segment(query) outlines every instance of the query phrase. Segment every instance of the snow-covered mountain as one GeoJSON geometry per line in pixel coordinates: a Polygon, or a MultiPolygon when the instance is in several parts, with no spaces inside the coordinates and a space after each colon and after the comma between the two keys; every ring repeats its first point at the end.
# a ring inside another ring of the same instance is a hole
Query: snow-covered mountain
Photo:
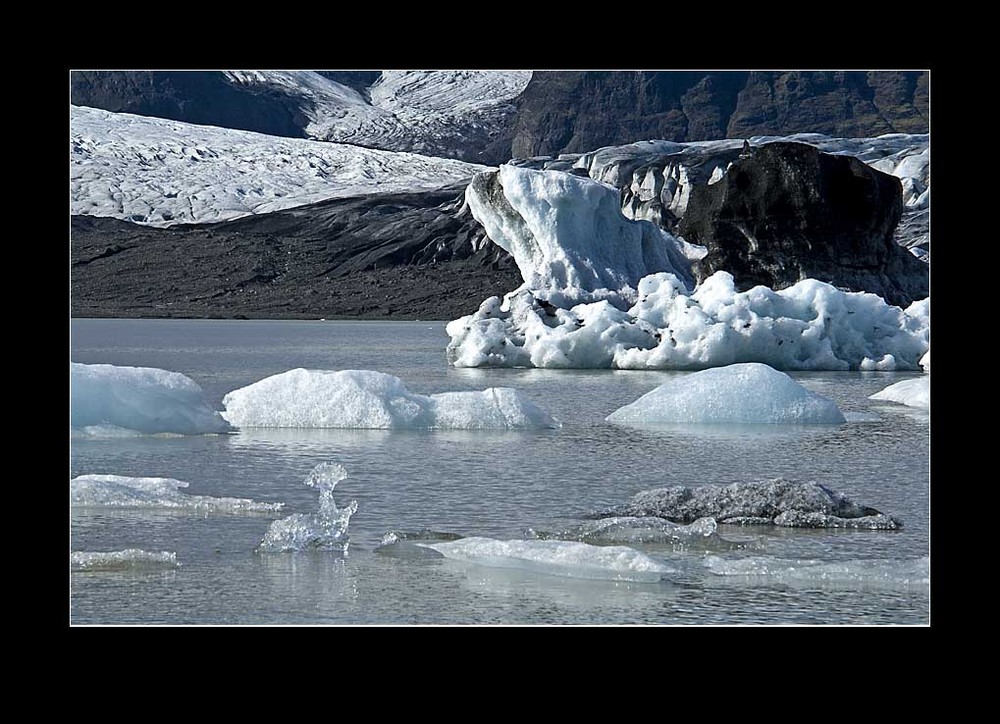
{"type": "Polygon", "coordinates": [[[271,212],[325,200],[375,193],[428,190],[470,179],[485,167],[460,161],[408,153],[375,150],[352,145],[287,138],[73,106],[70,115],[70,206],[72,214],[112,217],[150,225],[166,226],[180,222],[212,222],[271,212]]]}

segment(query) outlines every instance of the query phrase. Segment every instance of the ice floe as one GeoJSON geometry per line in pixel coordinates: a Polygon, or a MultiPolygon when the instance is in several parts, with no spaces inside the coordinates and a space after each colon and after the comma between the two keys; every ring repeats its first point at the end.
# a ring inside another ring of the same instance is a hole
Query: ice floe
{"type": "Polygon", "coordinates": [[[470,537],[450,542],[417,544],[436,551],[445,557],[482,566],[517,569],[535,573],[576,578],[616,581],[645,582],[657,582],[675,570],[634,549],[624,546],[596,546],[581,542],[554,540],[500,540],[483,537],[470,537]]]}
{"type": "Polygon", "coordinates": [[[717,576],[759,579],[770,582],[795,585],[826,586],[857,585],[878,587],[915,586],[927,586],[930,581],[930,564],[929,557],[910,560],[851,560],[834,562],[817,560],[793,560],[779,559],[763,556],[735,559],[729,559],[717,556],[707,556],[704,562],[705,568],[717,576]]]}
{"type": "Polygon", "coordinates": [[[281,511],[283,503],[264,503],[242,498],[191,495],[180,491],[190,484],[176,479],[153,477],[131,477],[115,475],[81,475],[70,480],[70,502],[73,509],[92,508],[161,509],[202,513],[252,513],[281,511]]]}
{"type": "Polygon", "coordinates": [[[398,377],[369,370],[308,370],[299,368],[275,375],[229,393],[223,399],[225,419],[239,428],[339,428],[384,429],[498,430],[559,427],[559,423],[515,389],[491,388],[481,391],[446,392],[427,396],[410,392],[398,377]]]}
{"type": "Polygon", "coordinates": [[[614,423],[647,425],[681,423],[710,424],[722,423],[755,424],[844,424],[845,418],[834,401],[811,392],[784,373],[760,363],[745,363],[694,372],[664,383],[634,402],[611,413],[606,419],[614,423]]]}
{"type": "Polygon", "coordinates": [[[176,568],[180,566],[175,552],[163,551],[153,552],[140,549],[126,549],[121,551],[103,552],[93,552],[75,551],[71,553],[70,562],[73,570],[82,571],[151,571],[176,568]]]}
{"type": "Polygon", "coordinates": [[[112,432],[115,427],[149,434],[162,433],[184,434],[223,433],[233,430],[219,413],[208,406],[200,386],[183,374],[155,368],[70,363],[71,427],[91,433],[112,432]]]}

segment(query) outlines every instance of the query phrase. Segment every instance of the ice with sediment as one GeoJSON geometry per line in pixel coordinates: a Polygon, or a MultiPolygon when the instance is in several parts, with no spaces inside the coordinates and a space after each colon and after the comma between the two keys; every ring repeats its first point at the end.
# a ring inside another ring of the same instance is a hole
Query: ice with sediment
{"type": "Polygon", "coordinates": [[[195,512],[200,513],[248,513],[281,511],[283,503],[263,503],[244,498],[216,497],[186,494],[180,491],[190,484],[176,479],[153,477],[131,477],[115,475],[91,474],[78,476],[70,480],[70,502],[73,509],[88,508],[152,509],[195,512]]]}
{"type": "Polygon", "coordinates": [[[681,543],[704,538],[715,538],[718,526],[714,518],[709,517],[701,518],[687,525],[673,522],[659,517],[638,517],[622,516],[605,518],[585,522],[568,530],[551,534],[537,534],[540,539],[576,540],[582,542],[602,545],[613,544],[629,545],[659,543],[681,543]]]}
{"type": "Polygon", "coordinates": [[[235,426],[242,428],[310,428],[503,430],[559,427],[559,422],[516,390],[508,388],[491,388],[481,391],[446,392],[427,396],[410,392],[398,377],[370,370],[308,370],[299,368],[275,375],[229,393],[223,399],[224,417],[235,426]]]}
{"type": "Polygon", "coordinates": [[[178,568],[179,564],[176,553],[168,551],[147,551],[140,549],[126,549],[120,551],[98,552],[75,551],[71,553],[70,562],[73,569],[79,571],[151,571],[178,568]]]}
{"type": "Polygon", "coordinates": [[[636,494],[625,504],[595,513],[592,517],[597,519],[625,516],[645,517],[655,516],[679,523],[691,523],[701,518],[711,517],[721,524],[746,525],[772,525],[788,527],[845,528],[880,530],[895,530],[903,526],[897,518],[870,507],[856,503],[844,494],[817,483],[803,483],[777,478],[772,480],[741,482],[724,485],[711,484],[695,487],[671,486],[643,491],[636,494]]]}
{"type": "Polygon", "coordinates": [[[95,431],[123,428],[149,434],[170,433],[187,435],[232,432],[232,427],[206,401],[201,387],[188,377],[180,373],[154,368],[119,366],[100,364],[70,363],[71,428],[95,431]]]}
{"type": "Polygon", "coordinates": [[[632,548],[625,546],[600,546],[579,542],[556,540],[501,540],[484,537],[470,537],[448,542],[417,544],[436,551],[447,558],[483,566],[523,570],[528,572],[575,578],[637,582],[659,582],[665,575],[675,572],[672,568],[632,548]]]}
{"type": "Polygon", "coordinates": [[[664,383],[635,401],[612,412],[606,419],[613,423],[645,425],[684,423],[707,424],[839,424],[847,421],[835,402],[810,391],[784,373],[760,363],[744,363],[694,372],[664,383]]]}
{"type": "Polygon", "coordinates": [[[353,500],[343,508],[338,508],[333,497],[333,491],[337,484],[349,475],[340,464],[328,462],[317,465],[306,478],[304,484],[319,490],[319,510],[313,514],[300,513],[272,522],[258,547],[258,552],[272,553],[314,550],[331,551],[346,555],[349,544],[348,530],[350,518],[357,510],[357,501],[353,500]]]}
{"type": "Polygon", "coordinates": [[[761,285],[738,293],[732,275],[721,270],[708,278],[692,293],[678,277],[666,272],[648,275],[638,282],[636,301],[626,311],[615,307],[607,298],[560,309],[545,301],[545,295],[523,287],[501,299],[491,296],[476,312],[447,324],[449,361],[456,367],[516,367],[644,369],[701,369],[746,362],[760,362],[781,370],[916,370],[929,347],[929,298],[903,309],[887,304],[879,295],[862,292],[845,292],[815,279],[806,279],[778,292],[761,285]]]}

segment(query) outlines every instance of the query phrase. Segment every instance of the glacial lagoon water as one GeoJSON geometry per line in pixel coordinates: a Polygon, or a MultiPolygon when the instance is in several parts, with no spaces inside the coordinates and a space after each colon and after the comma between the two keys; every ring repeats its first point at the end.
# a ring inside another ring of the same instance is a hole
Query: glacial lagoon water
{"type": "Polygon", "coordinates": [[[835,401],[848,419],[845,425],[674,426],[638,428],[606,423],[605,416],[682,372],[455,369],[446,363],[444,322],[145,320],[72,320],[71,361],[160,368],[185,374],[201,385],[210,404],[221,411],[225,393],[290,369],[369,369],[396,375],[416,394],[514,387],[563,423],[559,429],[520,431],[242,430],[233,434],[188,436],[70,436],[70,474],[168,478],[188,482],[185,494],[283,504],[283,509],[231,511],[70,507],[69,620],[72,625],[784,625],[930,624],[929,413],[868,396],[917,372],[791,373],[800,384],[835,401]],[[656,563],[659,574],[624,580],[591,575],[586,555],[559,566],[498,567],[490,557],[440,555],[465,539],[493,539],[506,549],[534,548],[531,541],[572,538],[596,511],[624,503],[636,492],[669,485],[725,484],[778,477],[825,485],[904,521],[900,531],[718,526],[712,535],[605,544],[626,545],[656,563]],[[339,508],[355,500],[346,555],[329,550],[269,553],[256,550],[274,520],[318,511],[317,489],[302,484],[317,465],[330,462],[347,470],[332,494],[339,508]]]}

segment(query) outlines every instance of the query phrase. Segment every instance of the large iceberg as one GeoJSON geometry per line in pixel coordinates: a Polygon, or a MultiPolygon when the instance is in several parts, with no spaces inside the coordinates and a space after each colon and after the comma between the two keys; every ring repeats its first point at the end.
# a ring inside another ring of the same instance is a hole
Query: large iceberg
{"type": "Polygon", "coordinates": [[[641,278],[655,272],[671,272],[693,285],[690,262],[704,254],[704,249],[687,244],[647,221],[627,220],[620,211],[619,193],[612,187],[587,178],[556,171],[541,171],[504,164],[497,172],[478,174],[466,190],[466,199],[473,216],[484,226],[490,239],[513,256],[527,288],[559,307],[575,301],[605,298],[626,307],[635,300],[635,287],[641,278]]]}
{"type": "Polygon", "coordinates": [[[516,390],[507,388],[490,388],[482,391],[450,392],[426,396],[410,392],[398,377],[369,370],[308,370],[299,368],[269,377],[229,393],[223,398],[224,416],[230,423],[242,428],[351,428],[374,429],[513,429],[558,427],[559,423],[516,390]]]}
{"type": "Polygon", "coordinates": [[[117,366],[106,364],[92,364],[70,363],[71,405],[71,427],[79,429],[119,428],[152,434],[159,433],[192,434],[231,432],[232,428],[218,412],[210,408],[199,385],[183,374],[155,368],[117,366]]]}
{"type": "Polygon", "coordinates": [[[695,372],[662,384],[636,401],[613,412],[606,419],[611,422],[629,424],[719,423],[754,424],[838,424],[847,421],[834,401],[811,392],[784,373],[760,363],[745,363],[695,372]]]}
{"type": "Polygon", "coordinates": [[[596,546],[585,543],[555,540],[500,540],[483,537],[472,537],[450,542],[417,544],[436,551],[445,557],[483,566],[519,569],[529,572],[576,578],[637,582],[659,582],[665,574],[675,572],[671,568],[630,547],[624,546],[596,546]]]}
{"type": "Polygon", "coordinates": [[[874,293],[845,292],[821,281],[807,279],[778,292],[762,286],[737,293],[732,276],[720,270],[704,281],[692,294],[673,273],[657,273],[645,277],[638,283],[638,300],[625,312],[605,300],[577,304],[567,309],[557,308],[526,287],[507,295],[502,302],[497,296],[486,300],[475,313],[450,322],[446,328],[451,340],[446,353],[454,366],[649,369],[698,369],[754,361],[787,370],[916,370],[929,345],[929,299],[915,302],[904,310],[888,304],[874,293]]]}
{"type": "Polygon", "coordinates": [[[276,512],[283,507],[283,503],[264,503],[242,498],[202,496],[183,493],[181,489],[188,487],[189,483],[175,479],[154,477],[133,477],[114,475],[92,474],[78,476],[70,480],[70,502],[73,509],[86,508],[159,509],[205,513],[276,512]]]}

